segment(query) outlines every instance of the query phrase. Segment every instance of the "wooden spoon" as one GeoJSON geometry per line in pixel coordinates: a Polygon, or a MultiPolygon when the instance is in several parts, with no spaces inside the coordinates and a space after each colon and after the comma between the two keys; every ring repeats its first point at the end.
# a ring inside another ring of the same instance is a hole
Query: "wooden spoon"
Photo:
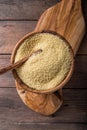
{"type": "Polygon", "coordinates": [[[43,51],[40,49],[36,51],[25,57],[13,64],[11,64],[7,66],[0,69],[0,75],[5,73],[10,70],[12,70],[20,66],[31,57],[31,56],[41,52],[43,51]]]}

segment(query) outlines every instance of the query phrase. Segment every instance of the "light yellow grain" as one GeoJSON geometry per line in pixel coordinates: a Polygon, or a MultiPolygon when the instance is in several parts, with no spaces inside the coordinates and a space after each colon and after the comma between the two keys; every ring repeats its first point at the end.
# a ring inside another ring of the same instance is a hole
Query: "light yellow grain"
{"type": "Polygon", "coordinates": [[[16,69],[18,74],[18,75],[23,82],[31,88],[38,90],[46,90],[55,87],[63,81],[68,73],[70,69],[71,63],[71,57],[69,48],[64,41],[57,36],[52,34],[46,33],[41,33],[39,34],[35,34],[35,35],[30,37],[23,42],[23,43],[19,48],[16,54],[15,61],[15,62],[19,60],[25,56],[28,55],[33,52],[39,49],[42,49],[43,51],[41,53],[34,55],[29,59],[20,67],[16,69]]]}

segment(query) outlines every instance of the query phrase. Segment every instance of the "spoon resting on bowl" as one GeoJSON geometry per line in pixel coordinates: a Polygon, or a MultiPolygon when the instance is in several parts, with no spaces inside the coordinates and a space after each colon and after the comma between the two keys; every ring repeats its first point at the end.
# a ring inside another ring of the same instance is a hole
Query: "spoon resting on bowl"
{"type": "Polygon", "coordinates": [[[41,50],[43,49],[40,49],[36,51],[31,53],[32,54],[28,55],[20,60],[16,62],[13,64],[11,64],[7,66],[0,69],[0,75],[5,73],[16,68],[20,66],[25,62],[33,55],[35,55],[43,51],[41,50]]]}

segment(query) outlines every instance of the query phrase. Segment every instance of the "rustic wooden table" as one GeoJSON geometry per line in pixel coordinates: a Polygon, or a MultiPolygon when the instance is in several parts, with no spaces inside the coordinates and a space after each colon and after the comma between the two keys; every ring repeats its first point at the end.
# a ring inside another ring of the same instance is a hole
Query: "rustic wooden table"
{"type": "MultiPolygon", "coordinates": [[[[87,130],[87,42],[87,33],[86,33],[80,47],[76,57],[75,66],[75,70],[73,75],[71,79],[68,84],[64,87],[63,92],[64,98],[64,102],[62,106],[59,111],[55,113],[56,114],[48,117],[47,117],[40,115],[34,112],[25,106],[20,99],[16,91],[13,77],[11,73],[12,72],[9,72],[5,74],[0,76],[0,130],[22,130],[26,129],[33,130],[54,130],[52,129],[59,130],[87,130]]],[[[35,27],[38,19],[42,13],[46,9],[55,4],[59,1],[57,0],[52,0],[54,1],[48,0],[17,0],[0,0],[0,67],[9,64],[11,52],[15,45],[18,40],[27,33],[32,31],[35,27]]],[[[86,23],[87,23],[87,0],[82,0],[82,3],[83,11],[86,23]]]]}

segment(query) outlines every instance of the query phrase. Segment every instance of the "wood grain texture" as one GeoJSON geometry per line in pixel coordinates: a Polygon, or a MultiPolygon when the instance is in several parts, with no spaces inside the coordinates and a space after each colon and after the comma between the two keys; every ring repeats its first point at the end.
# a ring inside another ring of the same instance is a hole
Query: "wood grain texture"
{"type": "MultiPolygon", "coordinates": [[[[44,11],[48,8],[56,4],[59,0],[42,0],[44,1],[40,0],[20,0],[22,1],[18,0],[14,0],[16,1],[12,0],[11,1],[9,0],[0,0],[0,20],[25,20],[23,19],[28,20],[37,20],[39,18],[43,11],[44,11]],[[38,8],[39,7],[41,8],[38,8]]],[[[82,0],[82,2],[83,12],[86,20],[87,22],[87,2],[86,0],[82,0]]]]}
{"type": "Polygon", "coordinates": [[[21,86],[21,82],[19,85],[19,82],[16,82],[16,88],[19,96],[24,103],[26,105],[32,110],[43,115],[45,115],[47,116],[51,115],[57,111],[61,106],[63,102],[62,90],[60,88],[57,92],[56,90],[56,93],[49,93],[47,94],[43,93],[39,93],[41,92],[37,93],[35,91],[35,93],[31,91],[26,90],[23,86],[22,88],[23,84],[21,86]]]}
{"type": "Polygon", "coordinates": [[[13,130],[11,129],[18,130],[22,130],[26,129],[31,130],[36,130],[38,127],[38,130],[54,130],[52,129],[56,130],[60,129],[58,130],[68,130],[66,129],[73,130],[87,130],[87,125],[85,124],[75,124],[71,123],[71,124],[64,123],[60,124],[62,123],[54,124],[56,123],[52,124],[42,123],[43,124],[39,123],[41,124],[33,123],[34,124],[30,123],[32,124],[26,123],[21,122],[23,123],[16,123],[18,122],[14,123],[8,123],[10,124],[6,123],[1,123],[2,127],[0,127],[0,130],[13,130]]]}
{"type": "MultiPolygon", "coordinates": [[[[53,31],[63,36],[69,43],[70,44],[75,56],[79,47],[85,32],[85,24],[82,12],[81,5],[81,0],[71,0],[69,1],[63,0],[59,3],[58,3],[45,11],[41,16],[34,30],[34,32],[42,32],[43,30],[50,31],[48,30],[53,31]],[[48,21],[49,19],[49,23],[48,21]],[[78,29],[79,28],[81,29],[78,29]]],[[[72,62],[71,68],[67,76],[63,82],[56,87],[55,87],[52,89],[47,90],[43,91],[38,91],[30,88],[25,84],[21,81],[17,74],[15,70],[12,71],[15,79],[16,81],[16,88],[19,95],[23,102],[29,107],[33,110],[44,115],[50,115],[56,112],[60,107],[62,103],[63,98],[62,93],[62,89],[69,80],[72,74],[74,66],[73,63],[75,62],[72,62]],[[57,91],[58,89],[58,92],[56,96],[55,93],[51,93],[57,91]],[[35,104],[32,102],[35,100],[36,98],[36,100],[35,104]],[[41,94],[42,92],[42,96],[41,94]],[[35,92],[37,93],[34,93],[35,92]],[[40,99],[42,100],[39,100],[40,99]]],[[[23,37],[17,44],[12,52],[11,63],[14,63],[15,53],[16,55],[17,50],[24,40],[29,37],[32,33],[29,33],[29,34],[23,37]]],[[[64,40],[63,38],[60,39],[64,40]]],[[[73,59],[72,61],[74,61],[73,59]]]]}
{"type": "MultiPolygon", "coordinates": [[[[75,69],[73,75],[68,83],[69,84],[66,84],[65,88],[87,88],[87,56],[79,55],[80,56],[76,56],[75,61],[75,69]]],[[[5,75],[1,75],[0,78],[0,87],[15,87],[14,79],[12,73],[10,72],[6,73],[5,75]],[[6,82],[3,82],[4,81],[6,82]]],[[[9,65],[10,59],[10,55],[0,55],[0,67],[2,67],[8,65],[9,65]]]]}
{"type": "MultiPolygon", "coordinates": [[[[15,87],[14,80],[12,74],[8,72],[6,75],[0,76],[0,126],[0,130],[10,130],[14,129],[15,130],[22,130],[26,129],[33,130],[49,130],[53,129],[58,130],[68,130],[66,129],[75,130],[87,130],[87,110],[86,112],[87,106],[87,95],[87,91],[86,94],[82,91],[85,91],[84,88],[87,88],[87,31],[86,34],[84,38],[78,51],[79,57],[77,54],[76,60],[75,71],[71,79],[67,85],[64,88],[69,88],[66,94],[64,93],[65,102],[64,102],[63,106],[57,114],[53,117],[47,117],[41,116],[34,112],[30,110],[25,106],[24,105],[19,98],[15,89],[16,88],[8,88],[11,87],[15,87]],[[82,90],[76,89],[74,88],[80,88],[82,90]],[[86,54],[83,56],[81,55],[86,54]],[[73,87],[74,89],[72,90],[73,87]],[[72,96],[73,98],[70,97],[72,96]],[[79,97],[81,98],[76,98],[79,97]]],[[[32,0],[20,0],[10,0],[0,0],[0,21],[1,19],[0,23],[0,54],[11,54],[12,50],[14,47],[16,43],[21,37],[27,33],[32,31],[33,30],[35,26],[37,21],[36,21],[44,10],[57,2],[59,0],[32,0]],[[28,11],[26,15],[26,8],[28,5],[28,11]],[[23,3],[19,7],[18,3],[23,3]],[[22,6],[23,10],[20,10],[22,6]],[[31,20],[33,21],[28,21],[31,20]]],[[[3,66],[9,63],[10,59],[10,55],[0,55],[0,66],[3,66]]],[[[85,18],[86,24],[87,22],[87,0],[82,0],[83,13],[85,18]]],[[[65,89],[63,90],[66,91],[65,89]]]]}
{"type": "MultiPolygon", "coordinates": [[[[68,83],[65,87],[66,88],[87,88],[87,56],[83,56],[79,55],[81,56],[76,56],[75,63],[75,69],[72,77],[68,83]]],[[[5,75],[1,75],[0,78],[0,87],[15,87],[14,80],[13,76],[11,72],[6,73],[5,75]],[[6,82],[3,82],[4,81],[6,82]]],[[[0,67],[2,67],[8,65],[10,61],[10,55],[0,55],[0,67]]]]}
{"type": "MultiPolygon", "coordinates": [[[[1,29],[0,34],[0,54],[9,54],[7,53],[11,54],[12,51],[18,40],[20,40],[20,38],[26,34],[34,30],[34,29],[36,25],[37,21],[5,21],[1,22],[0,20],[0,31],[1,29]]],[[[85,34],[83,41],[82,39],[81,45],[78,51],[78,54],[87,54],[87,43],[86,45],[87,41],[87,32],[86,35],[85,34]]]]}
{"type": "Polygon", "coordinates": [[[63,90],[64,100],[63,106],[61,108],[54,116],[50,116],[46,117],[36,113],[32,111],[22,103],[22,102],[18,96],[17,92],[16,92],[15,88],[0,88],[0,124],[2,123],[6,123],[10,124],[15,123],[27,123],[25,124],[32,123],[64,123],[64,122],[69,123],[71,122],[76,123],[87,123],[87,89],[65,89],[63,90]]]}
{"type": "Polygon", "coordinates": [[[6,20],[10,19],[8,20],[12,19],[10,20],[19,19],[17,20],[22,19],[22,20],[25,19],[38,19],[39,17],[42,13],[42,12],[51,6],[57,3],[59,0],[52,0],[54,1],[48,0],[42,0],[44,1],[40,0],[32,0],[34,1],[30,0],[20,0],[22,1],[18,0],[14,0],[16,1],[12,0],[11,1],[9,0],[0,0],[0,20],[5,19],[5,20],[8,19],[6,20]]]}
{"type": "MultiPolygon", "coordinates": [[[[36,21],[26,21],[28,18],[34,20],[37,16],[37,20],[40,16],[40,13],[38,16],[37,10],[40,10],[38,11],[42,13],[43,11],[41,12],[41,10],[44,10],[52,5],[58,2],[57,0],[52,1],[50,0],[40,1],[42,0],[34,0],[34,3],[32,0],[26,1],[22,0],[22,1],[17,0],[15,1],[16,2],[7,0],[5,1],[1,0],[0,3],[0,19],[6,20],[7,19],[11,20],[16,19],[20,20],[22,16],[22,19],[25,19],[25,21],[17,21],[19,22],[15,21],[14,22],[8,21],[9,22],[5,21],[0,22],[0,31],[1,29],[0,34],[0,54],[3,53],[11,53],[15,45],[19,39],[27,33],[32,31],[34,28],[36,24],[36,21]],[[26,17],[26,9],[22,10],[19,10],[18,2],[20,4],[22,3],[26,8],[27,4],[29,6],[30,10],[27,15],[26,17]],[[34,12],[33,10],[32,12],[33,8],[33,4],[34,6],[35,13],[35,17],[33,15],[32,13],[34,12]],[[38,8],[39,5],[42,8],[38,8]],[[19,11],[15,10],[18,9],[19,11]],[[32,9],[31,7],[32,4],[32,9]],[[45,9],[41,9],[44,8],[45,8],[45,9]],[[20,12],[23,11],[22,13],[20,12]],[[11,45],[10,43],[11,40],[11,45]],[[14,12],[14,16],[13,14],[14,12]],[[4,40],[3,38],[4,36],[4,40]]],[[[80,54],[87,54],[87,32],[82,42],[78,52],[80,54]]],[[[85,21],[87,21],[87,2],[86,0],[82,0],[82,4],[83,14],[85,18],[85,21]]]]}
{"type": "Polygon", "coordinates": [[[11,53],[18,40],[27,33],[33,30],[36,24],[35,20],[34,22],[32,21],[33,22],[29,21],[31,22],[25,21],[26,22],[21,21],[23,22],[19,21],[11,22],[7,22],[3,21],[5,22],[0,22],[0,31],[1,29],[0,34],[0,54],[4,54],[5,53],[6,54],[11,53]]]}
{"type": "Polygon", "coordinates": [[[45,30],[49,30],[54,31],[60,34],[68,41],[72,48],[75,56],[77,52],[81,42],[85,33],[85,24],[82,12],[81,4],[81,0],[74,0],[66,1],[68,0],[63,0],[59,3],[58,3],[54,6],[46,10],[41,16],[39,20],[35,29],[36,32],[45,30]],[[49,23],[48,21],[49,19],[49,23]]]}

